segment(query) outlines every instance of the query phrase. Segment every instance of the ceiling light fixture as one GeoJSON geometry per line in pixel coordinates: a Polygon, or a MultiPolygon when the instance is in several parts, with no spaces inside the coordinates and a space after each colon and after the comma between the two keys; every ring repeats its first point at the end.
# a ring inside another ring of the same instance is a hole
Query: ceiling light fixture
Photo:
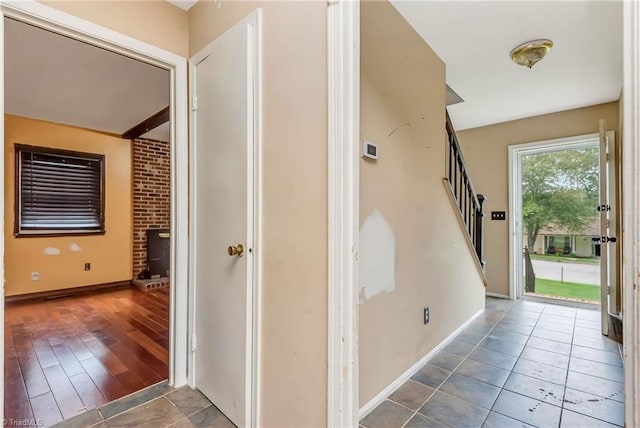
{"type": "Polygon", "coordinates": [[[511,59],[516,63],[527,67],[531,69],[536,63],[542,59],[553,46],[553,41],[546,39],[539,39],[524,43],[514,48],[510,53],[511,59]]]}

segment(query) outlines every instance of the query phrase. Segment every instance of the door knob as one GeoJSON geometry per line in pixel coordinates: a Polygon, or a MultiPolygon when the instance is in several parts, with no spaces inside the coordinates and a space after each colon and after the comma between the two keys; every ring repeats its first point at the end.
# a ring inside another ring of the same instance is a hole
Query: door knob
{"type": "Polygon", "coordinates": [[[244,248],[242,244],[238,244],[237,246],[229,246],[228,249],[228,254],[229,256],[233,256],[237,255],[238,257],[242,257],[244,253],[244,248]]]}

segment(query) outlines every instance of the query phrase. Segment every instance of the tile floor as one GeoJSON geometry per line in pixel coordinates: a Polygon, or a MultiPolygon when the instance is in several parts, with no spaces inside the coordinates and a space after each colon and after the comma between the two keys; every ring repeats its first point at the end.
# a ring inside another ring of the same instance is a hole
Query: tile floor
{"type": "MultiPolygon", "coordinates": [[[[198,391],[185,386],[177,389],[169,387],[165,381],[128,396],[104,405],[100,407],[55,425],[58,428],[82,428],[87,427],[100,428],[117,427],[180,428],[201,427],[224,428],[235,428],[234,424],[230,421],[205,397],[198,391]]],[[[39,426],[48,426],[47,421],[42,421],[39,426]]]]}
{"type": "Polygon", "coordinates": [[[624,426],[624,417],[622,360],[618,343],[600,334],[599,311],[522,300],[517,302],[488,298],[485,311],[439,352],[417,373],[361,421],[361,426],[366,428],[417,427],[493,427],[500,428],[536,426],[541,427],[583,428],[624,426]]]}

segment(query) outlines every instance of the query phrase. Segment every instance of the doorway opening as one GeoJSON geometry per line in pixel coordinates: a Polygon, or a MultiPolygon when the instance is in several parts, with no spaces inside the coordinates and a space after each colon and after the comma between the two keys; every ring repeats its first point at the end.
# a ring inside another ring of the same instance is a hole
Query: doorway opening
{"type": "Polygon", "coordinates": [[[14,19],[4,18],[5,38],[5,170],[10,172],[5,192],[7,222],[15,224],[13,235],[5,235],[5,417],[9,420],[41,420],[48,424],[64,420],[165,380],[169,378],[170,145],[169,130],[135,131],[137,125],[164,108],[169,114],[169,71],[14,19]]]}
{"type": "Polygon", "coordinates": [[[186,108],[174,100],[187,96],[185,59],[72,17],[60,15],[43,5],[29,3],[3,7],[2,35],[5,46],[4,65],[5,85],[2,120],[5,133],[5,154],[0,162],[6,176],[2,200],[5,206],[4,267],[6,305],[1,305],[0,318],[4,324],[4,378],[1,386],[5,421],[32,421],[49,426],[164,380],[177,387],[187,382],[186,356],[175,348],[186,349],[187,328],[176,334],[176,325],[186,327],[186,268],[175,261],[186,258],[186,208],[179,209],[176,201],[186,184],[186,108]],[[160,256],[133,241],[134,224],[156,232],[160,256]],[[133,279],[150,279],[156,284],[134,287],[133,279]],[[144,259],[146,273],[139,276],[137,258],[144,259]],[[146,188],[138,177],[152,178],[155,186],[146,188]]]}
{"type": "Polygon", "coordinates": [[[600,292],[599,245],[594,240],[600,237],[600,220],[596,208],[599,199],[598,174],[598,157],[599,149],[597,145],[526,154],[521,157],[521,184],[522,206],[524,277],[523,294],[595,304],[600,304],[600,292]]]}
{"type": "Polygon", "coordinates": [[[590,307],[602,312],[602,333],[607,334],[609,323],[609,313],[618,317],[617,294],[618,275],[616,249],[610,246],[616,241],[616,182],[614,132],[605,133],[601,133],[519,145],[509,146],[510,191],[510,228],[513,234],[510,249],[511,273],[511,296],[515,298],[534,298],[550,299],[558,304],[590,307]]]}

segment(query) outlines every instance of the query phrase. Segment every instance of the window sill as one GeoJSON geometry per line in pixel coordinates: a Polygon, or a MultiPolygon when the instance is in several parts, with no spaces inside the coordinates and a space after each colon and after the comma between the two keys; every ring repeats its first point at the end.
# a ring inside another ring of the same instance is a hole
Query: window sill
{"type": "Polygon", "coordinates": [[[103,235],[107,232],[104,230],[98,230],[94,231],[88,230],[80,230],[76,231],[22,231],[14,233],[14,237],[19,238],[41,238],[76,236],[84,236],[103,235]]]}

